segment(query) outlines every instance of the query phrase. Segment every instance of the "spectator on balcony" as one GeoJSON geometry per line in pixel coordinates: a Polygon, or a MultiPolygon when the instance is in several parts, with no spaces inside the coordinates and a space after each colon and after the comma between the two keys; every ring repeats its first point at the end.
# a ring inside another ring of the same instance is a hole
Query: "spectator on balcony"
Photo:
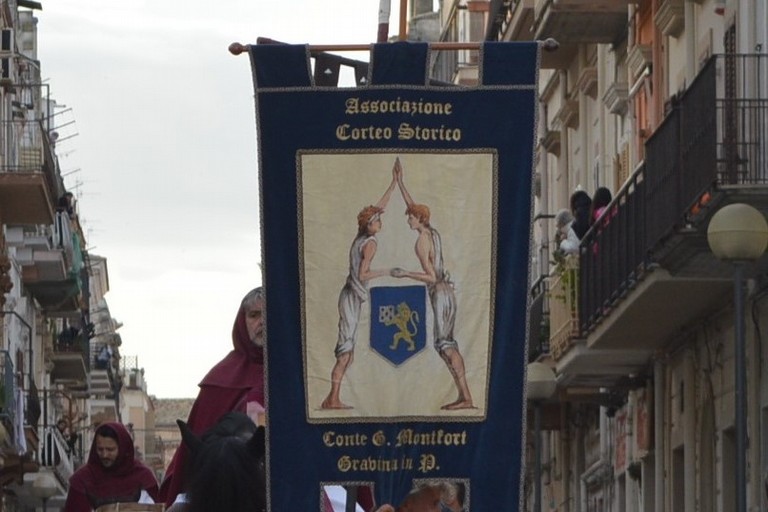
{"type": "Polygon", "coordinates": [[[572,225],[574,232],[580,241],[589,229],[590,225],[590,216],[592,199],[584,190],[577,190],[570,196],[570,204],[571,212],[574,218],[572,225]]]}
{"type": "Polygon", "coordinates": [[[158,486],[153,472],[141,462],[135,459],[133,441],[125,427],[119,423],[114,422],[103,424],[97,428],[88,458],[88,462],[76,471],[69,480],[69,489],[63,512],[90,512],[105,504],[124,502],[152,502],[157,500],[158,486]]]}
{"type": "Polygon", "coordinates": [[[597,258],[599,251],[599,236],[616,212],[615,208],[608,213],[607,208],[612,200],[612,196],[610,190],[605,187],[599,187],[595,192],[592,203],[590,214],[590,228],[594,229],[594,233],[591,242],[593,253],[597,258]]]}
{"type": "Polygon", "coordinates": [[[107,370],[111,362],[112,356],[112,351],[108,344],[104,344],[101,348],[96,358],[96,368],[100,370],[107,370]]]}
{"type": "MultiPolygon", "coordinates": [[[[598,222],[599,219],[605,215],[608,206],[612,200],[612,195],[609,189],[605,187],[599,187],[595,192],[592,200],[590,216],[590,227],[598,222]]],[[[606,215],[602,223],[603,225],[607,224],[611,217],[613,216],[614,212],[610,214],[606,215]]]]}
{"type": "Polygon", "coordinates": [[[57,421],[56,426],[59,432],[64,439],[67,446],[67,452],[70,454],[74,453],[77,443],[79,439],[79,435],[75,433],[70,432],[69,425],[67,419],[62,418],[57,421]]]}
{"type": "Polygon", "coordinates": [[[81,331],[76,327],[71,325],[64,328],[59,334],[57,338],[58,349],[61,351],[71,351],[73,348],[78,335],[81,331]]]}
{"type": "Polygon", "coordinates": [[[574,217],[570,211],[566,209],[562,209],[555,215],[556,228],[555,241],[556,245],[555,252],[555,257],[557,260],[561,256],[578,253],[580,241],[573,228],[574,217]]]}
{"type": "Polygon", "coordinates": [[[74,219],[75,215],[74,205],[75,201],[73,193],[69,192],[65,192],[59,199],[57,205],[57,212],[66,212],[70,219],[74,219]]]}
{"type": "Polygon", "coordinates": [[[59,448],[60,444],[56,441],[57,437],[64,440],[65,445],[64,449],[65,455],[69,456],[74,453],[75,447],[78,440],[78,435],[69,433],[68,423],[66,419],[62,418],[57,421],[56,426],[50,426],[46,431],[43,449],[41,453],[43,464],[47,466],[56,466],[62,461],[62,454],[59,448]],[[55,435],[58,431],[59,436],[55,435]]]}

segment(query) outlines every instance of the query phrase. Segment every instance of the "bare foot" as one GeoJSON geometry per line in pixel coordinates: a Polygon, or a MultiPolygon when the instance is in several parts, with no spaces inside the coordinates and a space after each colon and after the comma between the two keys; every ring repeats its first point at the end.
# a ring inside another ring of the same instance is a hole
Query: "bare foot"
{"type": "Polygon", "coordinates": [[[327,397],[321,404],[321,409],[353,409],[353,407],[345,404],[340,401],[341,400],[335,399],[331,399],[331,397],[327,397]]]}
{"type": "Polygon", "coordinates": [[[467,409],[471,409],[475,408],[471,400],[466,400],[460,399],[445,405],[440,408],[443,410],[454,410],[467,409]]]}

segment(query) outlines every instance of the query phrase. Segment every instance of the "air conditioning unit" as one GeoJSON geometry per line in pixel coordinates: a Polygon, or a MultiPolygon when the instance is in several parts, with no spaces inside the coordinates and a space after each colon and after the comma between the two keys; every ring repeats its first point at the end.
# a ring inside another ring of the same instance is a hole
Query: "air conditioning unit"
{"type": "Polygon", "coordinates": [[[0,52],[5,53],[12,53],[14,50],[14,30],[9,28],[5,28],[0,31],[0,52]]]}

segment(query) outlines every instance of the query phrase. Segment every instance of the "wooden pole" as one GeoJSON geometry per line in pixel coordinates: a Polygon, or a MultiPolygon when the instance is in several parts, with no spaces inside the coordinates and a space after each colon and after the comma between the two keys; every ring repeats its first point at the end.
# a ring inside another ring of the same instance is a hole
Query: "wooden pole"
{"type": "MultiPolygon", "coordinates": [[[[309,45],[309,51],[314,52],[339,51],[341,52],[352,51],[371,51],[372,44],[365,44],[309,45]]],[[[478,50],[481,43],[477,42],[438,42],[429,44],[430,49],[435,50],[478,50]]],[[[229,51],[234,55],[239,55],[247,51],[250,45],[245,45],[235,42],[229,45],[229,51]]]]}
{"type": "MultiPolygon", "coordinates": [[[[314,52],[341,51],[371,51],[372,43],[364,44],[309,45],[309,51],[314,52]]],[[[476,50],[480,49],[482,42],[434,42],[429,44],[430,50],[476,50]]],[[[543,50],[548,51],[556,51],[559,47],[559,43],[552,37],[542,41],[537,41],[543,50]]],[[[232,42],[228,48],[230,53],[237,56],[247,51],[250,45],[245,45],[238,42],[232,42]]],[[[256,42],[260,43],[286,44],[266,38],[260,37],[256,42]]]]}
{"type": "Polygon", "coordinates": [[[378,29],[376,43],[384,43],[388,41],[389,35],[389,22],[391,11],[391,0],[380,0],[379,8],[378,29]]]}
{"type": "Polygon", "coordinates": [[[407,12],[408,0],[400,0],[399,25],[399,32],[398,41],[407,41],[407,12]]]}

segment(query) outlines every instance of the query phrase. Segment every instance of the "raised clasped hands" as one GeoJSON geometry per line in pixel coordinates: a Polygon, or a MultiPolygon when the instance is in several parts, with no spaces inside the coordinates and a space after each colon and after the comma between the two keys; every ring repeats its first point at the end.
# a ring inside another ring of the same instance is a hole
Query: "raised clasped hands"
{"type": "Polygon", "coordinates": [[[397,278],[401,278],[406,277],[406,273],[407,273],[404,269],[397,267],[390,269],[390,275],[393,277],[397,278]]]}
{"type": "Polygon", "coordinates": [[[399,157],[397,157],[393,166],[393,177],[398,181],[402,179],[403,171],[402,166],[400,162],[399,157]]]}

